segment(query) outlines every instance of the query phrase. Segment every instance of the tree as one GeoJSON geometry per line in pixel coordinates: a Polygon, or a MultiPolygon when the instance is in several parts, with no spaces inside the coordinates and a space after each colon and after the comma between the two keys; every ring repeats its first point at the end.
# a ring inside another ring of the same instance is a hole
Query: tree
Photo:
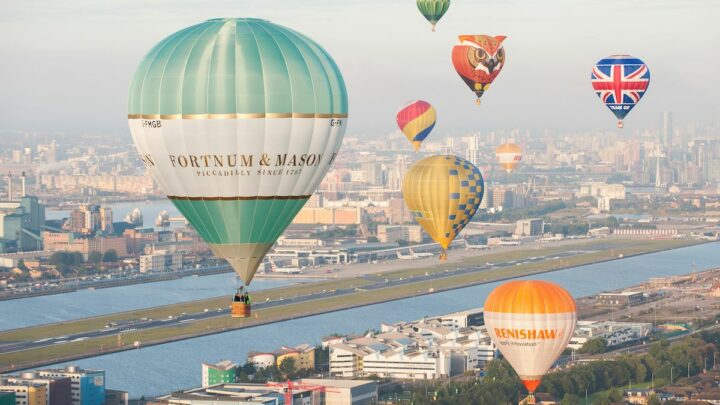
{"type": "Polygon", "coordinates": [[[108,263],[117,262],[118,258],[117,252],[113,249],[109,249],[111,250],[106,251],[103,256],[102,259],[103,262],[108,263]]]}
{"type": "Polygon", "coordinates": [[[100,263],[102,261],[103,257],[102,253],[98,251],[93,251],[89,253],[88,258],[88,262],[94,264],[100,263]]]}
{"type": "Polygon", "coordinates": [[[295,359],[290,357],[286,357],[281,363],[278,368],[280,373],[283,377],[284,380],[291,379],[295,376],[296,372],[295,359]]]}
{"type": "Polygon", "coordinates": [[[648,400],[647,405],[662,405],[662,403],[658,397],[654,394],[653,394],[649,396],[648,400]]]}
{"type": "Polygon", "coordinates": [[[581,400],[579,396],[572,394],[568,393],[567,392],[561,401],[560,400],[560,405],[579,405],[581,404],[581,400]]]}
{"type": "Polygon", "coordinates": [[[17,267],[25,272],[29,270],[24,261],[24,259],[19,259],[17,265],[17,267]]]}
{"type": "Polygon", "coordinates": [[[604,353],[606,349],[606,343],[605,339],[601,338],[594,338],[585,342],[582,347],[578,351],[579,353],[588,354],[595,354],[604,353]]]}

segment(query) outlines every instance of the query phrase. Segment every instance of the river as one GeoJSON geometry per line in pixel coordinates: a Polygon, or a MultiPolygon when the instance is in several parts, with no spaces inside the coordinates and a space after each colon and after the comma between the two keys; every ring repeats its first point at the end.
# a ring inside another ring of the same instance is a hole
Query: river
{"type": "MultiPolygon", "coordinates": [[[[113,313],[217,297],[224,295],[230,296],[242,284],[232,272],[214,275],[191,277],[158,282],[136,284],[92,290],[84,289],[66,293],[3,301],[0,301],[0,331],[113,313]]],[[[253,291],[280,287],[301,282],[312,282],[318,279],[257,279],[252,283],[253,291]]]]}
{"type": "MultiPolygon", "coordinates": [[[[96,357],[73,362],[83,367],[105,369],[108,388],[129,390],[132,397],[157,395],[200,385],[201,363],[229,359],[242,364],[250,350],[271,351],[283,345],[296,345],[302,343],[318,344],[322,336],[333,333],[361,333],[369,329],[379,327],[379,323],[419,319],[427,315],[437,315],[482,306],[487,295],[498,283],[482,285],[314,316],[182,341],[96,357]]],[[[720,242],[707,244],[562,270],[532,277],[557,282],[577,297],[591,295],[604,291],[626,287],[646,281],[649,277],[676,275],[689,273],[694,262],[698,271],[720,266],[720,242]]]]}

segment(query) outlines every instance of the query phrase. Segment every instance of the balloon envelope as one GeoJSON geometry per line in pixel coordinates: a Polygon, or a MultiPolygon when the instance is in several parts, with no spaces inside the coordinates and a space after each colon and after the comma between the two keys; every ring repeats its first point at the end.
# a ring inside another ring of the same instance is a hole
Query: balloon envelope
{"type": "Polygon", "coordinates": [[[417,0],[417,6],[421,13],[432,25],[432,31],[435,31],[435,27],[437,23],[442,17],[448,9],[450,4],[450,0],[417,0]]]}
{"type": "Polygon", "coordinates": [[[405,104],[398,112],[396,119],[398,126],[412,144],[417,152],[421,144],[433,129],[436,122],[436,112],[433,106],[427,102],[422,100],[417,100],[405,104]]]}
{"type": "Polygon", "coordinates": [[[430,236],[437,243],[445,250],[472,218],[476,212],[482,200],[484,192],[484,181],[479,169],[469,162],[456,156],[444,155],[439,155],[426,158],[414,164],[405,175],[402,186],[404,200],[416,220],[430,236]]]}
{"type": "Polygon", "coordinates": [[[638,58],[628,55],[612,55],[600,60],[593,68],[591,75],[592,87],[601,100],[619,120],[618,125],[621,129],[623,120],[627,115],[643,97],[650,83],[650,71],[643,61],[638,58]]]}
{"type": "Polygon", "coordinates": [[[572,296],[565,290],[554,283],[531,280],[519,280],[505,283],[494,289],[487,298],[484,307],[484,320],[491,339],[515,370],[530,393],[534,392],[543,376],[559,357],[568,344],[574,332],[576,321],[576,307],[572,296]]]}
{"type": "Polygon", "coordinates": [[[299,33],[264,20],[245,18],[211,19],[182,30],[159,42],[142,61],[134,76],[130,89],[128,120],[133,139],[143,161],[158,184],[219,258],[226,258],[245,283],[249,283],[264,255],[313,193],[334,159],[342,141],[347,119],[347,94],[341,73],[329,54],[316,43],[299,33]]]}
{"type": "Polygon", "coordinates": [[[453,47],[452,54],[452,61],[457,73],[466,84],[477,96],[477,103],[479,104],[480,98],[499,74],[505,64],[505,52],[502,43],[506,37],[502,36],[474,35],[459,35],[460,44],[453,47]]]}
{"type": "Polygon", "coordinates": [[[521,148],[517,145],[511,143],[507,143],[497,147],[495,152],[499,163],[508,173],[512,171],[520,162],[522,157],[521,148]]]}

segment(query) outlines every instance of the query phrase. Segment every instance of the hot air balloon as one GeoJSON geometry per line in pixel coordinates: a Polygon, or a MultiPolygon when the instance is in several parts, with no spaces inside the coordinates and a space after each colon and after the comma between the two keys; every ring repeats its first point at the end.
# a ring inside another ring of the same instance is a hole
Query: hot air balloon
{"type": "Polygon", "coordinates": [[[521,148],[517,145],[511,143],[507,143],[497,147],[495,153],[499,163],[504,168],[507,173],[509,173],[520,163],[522,156],[521,152],[521,148]]]}
{"type": "Polygon", "coordinates": [[[445,260],[447,256],[446,251],[453,240],[474,216],[482,200],[484,192],[484,181],[479,169],[469,162],[456,156],[444,155],[439,155],[426,158],[414,164],[405,175],[402,186],[403,197],[413,216],[434,241],[438,243],[442,248],[440,260],[445,260]]]}
{"type": "Polygon", "coordinates": [[[650,71],[643,61],[638,58],[628,55],[612,55],[602,59],[593,67],[591,75],[592,87],[603,102],[618,119],[618,128],[623,128],[623,120],[627,115],[643,97],[650,83],[650,71]]]}
{"type": "Polygon", "coordinates": [[[499,74],[505,64],[505,52],[502,43],[507,36],[469,35],[463,35],[459,36],[460,44],[453,47],[452,54],[453,64],[457,72],[470,89],[476,94],[477,98],[476,103],[480,105],[480,98],[499,74]]]}
{"type": "MultiPolygon", "coordinates": [[[[245,18],[222,18],[209,20],[176,32],[153,47],[142,61],[133,78],[129,94],[129,126],[141,159],[161,188],[218,257],[226,259],[246,286],[250,283],[265,254],[315,190],[337,155],[346,127],[348,112],[347,94],[341,73],[330,55],[314,41],[297,32],[264,20],[245,18]]],[[[236,295],[237,316],[249,315],[249,297],[244,292],[236,295]]]]}
{"type": "Polygon", "coordinates": [[[531,399],[543,376],[555,362],[567,346],[574,332],[576,321],[576,307],[572,296],[558,285],[546,281],[518,280],[505,283],[494,289],[486,299],[484,307],[484,318],[488,333],[494,343],[515,370],[530,394],[531,399]]]}
{"type": "Polygon", "coordinates": [[[442,17],[448,9],[450,4],[450,0],[417,0],[417,6],[420,11],[425,18],[432,24],[432,31],[435,32],[435,27],[437,23],[442,17]]]}
{"type": "Polygon", "coordinates": [[[416,152],[418,151],[423,140],[427,137],[434,127],[436,122],[436,112],[433,106],[425,101],[417,100],[405,104],[398,112],[396,118],[398,126],[413,145],[416,152]]]}

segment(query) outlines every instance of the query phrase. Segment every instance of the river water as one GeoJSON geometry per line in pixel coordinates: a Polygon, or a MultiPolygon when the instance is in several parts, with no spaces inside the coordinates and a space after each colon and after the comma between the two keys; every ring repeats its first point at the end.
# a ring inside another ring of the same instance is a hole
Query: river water
{"type": "MultiPolygon", "coordinates": [[[[108,388],[128,390],[132,397],[157,395],[200,385],[201,362],[216,362],[226,358],[243,364],[249,350],[271,351],[283,345],[296,345],[302,343],[318,344],[322,336],[334,333],[361,333],[368,329],[379,327],[379,323],[419,319],[427,315],[437,315],[482,306],[487,295],[498,283],[482,285],[314,316],[177,342],[91,358],[73,362],[83,367],[105,369],[108,388]]],[[[554,281],[570,291],[575,297],[586,296],[608,290],[631,286],[645,281],[650,277],[676,275],[689,273],[694,262],[698,271],[720,266],[720,242],[578,267],[540,275],[532,278],[554,281]]],[[[0,303],[0,313],[4,308],[5,303],[0,303]]],[[[97,294],[98,301],[103,295],[97,294]]],[[[95,305],[104,305],[99,301],[95,305]]]]}
{"type": "MultiPolygon", "coordinates": [[[[3,301],[0,301],[0,331],[5,330],[126,311],[217,297],[224,295],[230,297],[234,290],[242,285],[233,272],[214,275],[194,277],[189,276],[179,279],[158,282],[137,284],[93,290],[83,289],[74,292],[3,301]]],[[[253,291],[284,286],[295,283],[313,281],[302,279],[257,279],[252,283],[253,291]]]]}

